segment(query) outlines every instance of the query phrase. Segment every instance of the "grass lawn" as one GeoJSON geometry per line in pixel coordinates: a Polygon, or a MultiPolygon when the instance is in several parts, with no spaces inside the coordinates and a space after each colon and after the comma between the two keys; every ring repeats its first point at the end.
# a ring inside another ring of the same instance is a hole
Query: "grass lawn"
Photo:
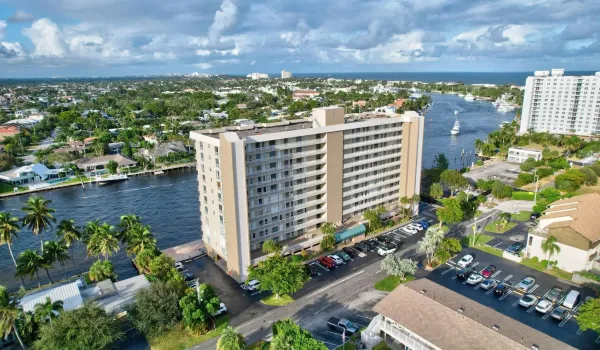
{"type": "Polygon", "coordinates": [[[277,299],[275,295],[272,295],[261,300],[262,303],[267,305],[276,306],[284,306],[294,301],[294,299],[288,295],[287,294],[283,294],[278,297],[277,299]]]}
{"type": "Polygon", "coordinates": [[[17,187],[19,192],[27,190],[27,188],[26,187],[11,185],[13,184],[1,183],[0,184],[0,193],[10,193],[14,192],[14,187],[17,187]]]}
{"type": "Polygon", "coordinates": [[[523,258],[521,262],[524,265],[536,270],[558,277],[558,278],[570,281],[572,278],[572,273],[567,272],[556,267],[548,269],[539,261],[527,258],[523,258]]]}
{"type": "Polygon", "coordinates": [[[484,230],[490,232],[500,234],[504,233],[518,225],[514,222],[510,222],[503,228],[502,228],[499,221],[494,221],[485,226],[484,230]]]}
{"type": "MultiPolygon", "coordinates": [[[[553,181],[554,181],[555,177],[559,174],[558,172],[554,174],[544,178],[540,179],[538,183],[538,191],[539,189],[553,181]]],[[[525,185],[520,188],[527,191],[535,191],[536,185],[535,183],[531,183],[525,185]]]]}
{"type": "Polygon", "coordinates": [[[354,350],[358,349],[354,342],[350,341],[349,341],[344,345],[340,346],[335,349],[337,350],[354,350]]]}
{"type": "Polygon", "coordinates": [[[497,256],[502,257],[502,250],[485,245],[488,242],[494,238],[488,235],[482,234],[477,234],[476,239],[474,246],[472,243],[473,236],[472,234],[468,236],[461,239],[461,244],[481,250],[493,255],[497,256]]]}
{"type": "Polygon", "coordinates": [[[269,344],[270,343],[263,340],[260,340],[252,344],[250,344],[247,348],[247,350],[260,350],[265,346],[269,344]]]}
{"type": "Polygon", "coordinates": [[[170,331],[160,336],[154,338],[149,341],[152,350],[181,350],[189,348],[194,345],[219,336],[228,324],[230,316],[226,315],[225,316],[217,317],[215,329],[205,334],[199,335],[191,333],[181,324],[170,331]]]}
{"type": "Polygon", "coordinates": [[[520,211],[519,213],[515,213],[511,214],[511,219],[513,220],[522,221],[528,221],[532,213],[531,211],[520,211]]]}
{"type": "Polygon", "coordinates": [[[401,280],[399,277],[395,276],[388,276],[379,281],[375,283],[374,288],[381,291],[385,291],[390,292],[394,290],[399,284],[408,282],[414,280],[414,276],[410,275],[406,275],[404,280],[401,280]]]}

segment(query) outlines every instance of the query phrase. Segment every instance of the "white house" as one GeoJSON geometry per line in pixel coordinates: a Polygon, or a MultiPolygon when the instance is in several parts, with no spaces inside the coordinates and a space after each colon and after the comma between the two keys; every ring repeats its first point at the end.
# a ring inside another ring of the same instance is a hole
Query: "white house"
{"type": "Polygon", "coordinates": [[[30,165],[24,166],[6,172],[0,173],[0,180],[16,185],[33,183],[33,182],[59,178],[59,173],[64,171],[64,169],[48,169],[45,165],[38,163],[30,165]]]}
{"type": "Polygon", "coordinates": [[[542,159],[542,151],[538,150],[525,148],[515,147],[510,147],[508,153],[507,161],[513,163],[522,163],[529,158],[533,158],[534,160],[538,161],[542,159]]]}
{"type": "Polygon", "coordinates": [[[557,261],[557,267],[568,272],[587,270],[600,267],[599,255],[600,251],[600,194],[592,193],[553,202],[538,220],[538,226],[529,232],[527,241],[526,256],[530,258],[537,257],[541,260],[548,259],[548,255],[541,248],[543,242],[551,236],[556,238],[560,252],[550,257],[550,261],[557,261]]]}

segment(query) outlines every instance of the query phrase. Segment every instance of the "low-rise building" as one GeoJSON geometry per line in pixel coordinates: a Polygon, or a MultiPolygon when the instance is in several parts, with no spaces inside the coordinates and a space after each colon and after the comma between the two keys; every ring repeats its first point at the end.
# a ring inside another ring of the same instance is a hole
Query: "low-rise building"
{"type": "Polygon", "coordinates": [[[120,169],[132,167],[137,165],[136,161],[126,157],[119,154],[115,154],[113,155],[107,155],[98,157],[88,158],[87,157],[79,160],[76,164],[79,168],[87,172],[91,172],[105,169],[107,164],[112,160],[118,164],[118,168],[120,169]]]}
{"type": "Polygon", "coordinates": [[[48,169],[45,165],[38,163],[30,165],[24,166],[6,172],[0,173],[0,180],[16,185],[31,184],[40,181],[44,181],[59,178],[59,173],[63,172],[63,169],[48,169]]]}
{"type": "Polygon", "coordinates": [[[543,251],[542,244],[550,237],[556,237],[556,245],[561,249],[548,260],[557,261],[557,267],[568,272],[589,270],[595,267],[600,268],[599,256],[600,252],[600,194],[591,193],[553,202],[538,220],[538,225],[528,233],[526,256],[530,258],[535,257],[541,260],[548,259],[548,254],[543,251]]]}
{"type": "Polygon", "coordinates": [[[294,101],[300,100],[303,99],[308,99],[313,98],[319,95],[319,92],[314,90],[297,90],[293,92],[292,97],[294,101]]]}
{"type": "Polygon", "coordinates": [[[0,141],[2,141],[7,137],[11,137],[17,135],[20,131],[18,127],[13,125],[0,125],[0,141]]]}
{"type": "Polygon", "coordinates": [[[435,350],[466,349],[530,349],[559,350],[575,348],[565,343],[469,298],[427,279],[423,278],[400,285],[378,303],[373,309],[378,314],[361,334],[361,340],[369,349],[383,340],[399,348],[435,350]]]}
{"type": "Polygon", "coordinates": [[[542,159],[542,151],[538,150],[525,148],[515,147],[511,147],[508,152],[507,161],[513,163],[522,163],[529,158],[533,158],[534,160],[538,161],[542,159]]]}

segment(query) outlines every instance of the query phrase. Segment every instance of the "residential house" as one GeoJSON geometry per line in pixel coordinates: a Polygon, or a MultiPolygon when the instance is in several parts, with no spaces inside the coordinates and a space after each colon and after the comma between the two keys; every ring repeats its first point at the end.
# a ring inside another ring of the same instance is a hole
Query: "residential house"
{"type": "Polygon", "coordinates": [[[59,178],[59,173],[64,172],[64,169],[50,169],[40,163],[24,166],[1,173],[0,174],[0,180],[16,185],[29,184],[40,181],[44,181],[59,178]]]}
{"type": "Polygon", "coordinates": [[[396,99],[392,104],[388,104],[389,107],[393,107],[397,109],[401,108],[403,105],[405,101],[405,99],[396,99]]]}
{"type": "Polygon", "coordinates": [[[113,155],[106,155],[98,157],[88,158],[87,157],[77,161],[76,165],[81,169],[87,172],[92,172],[106,169],[106,166],[111,160],[117,163],[119,169],[124,169],[138,165],[136,161],[126,157],[119,154],[115,154],[113,155]]]}
{"type": "Polygon", "coordinates": [[[507,161],[513,163],[522,163],[529,158],[533,158],[536,162],[542,159],[542,153],[540,150],[524,148],[516,147],[511,147],[508,151],[507,161]]]}
{"type": "Polygon", "coordinates": [[[297,91],[293,91],[292,97],[294,101],[297,101],[303,99],[308,99],[313,98],[321,94],[317,91],[313,90],[295,90],[297,91]]]}
{"type": "Polygon", "coordinates": [[[0,141],[2,141],[7,137],[11,137],[17,135],[20,131],[18,127],[13,125],[0,125],[0,141]]]}
{"type": "Polygon", "coordinates": [[[523,349],[565,350],[575,348],[549,335],[529,326],[454,291],[425,278],[423,278],[400,285],[373,307],[378,314],[361,333],[361,340],[368,350],[382,341],[387,342],[394,349],[425,349],[430,350],[445,349],[523,349]]]}
{"type": "Polygon", "coordinates": [[[145,149],[143,148],[138,151],[137,154],[146,158],[154,160],[158,157],[162,157],[174,152],[189,152],[185,146],[182,141],[172,141],[170,142],[156,144],[152,149],[145,149]]]}
{"type": "Polygon", "coordinates": [[[600,194],[592,193],[560,200],[552,203],[538,220],[538,225],[528,233],[526,256],[530,258],[536,257],[541,260],[549,258],[547,253],[542,250],[542,243],[552,236],[556,238],[556,244],[561,250],[550,257],[551,261],[557,261],[557,267],[568,272],[587,270],[594,268],[600,269],[599,255],[600,251],[600,194]]]}

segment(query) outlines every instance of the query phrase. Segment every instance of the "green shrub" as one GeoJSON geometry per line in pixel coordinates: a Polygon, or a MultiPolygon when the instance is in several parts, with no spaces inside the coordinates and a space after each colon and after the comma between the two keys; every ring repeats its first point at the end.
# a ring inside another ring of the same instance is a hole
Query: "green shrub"
{"type": "Polygon", "coordinates": [[[302,262],[304,260],[302,256],[300,255],[292,255],[291,260],[294,262],[302,262]]]}
{"type": "Polygon", "coordinates": [[[537,167],[536,173],[540,179],[543,178],[553,175],[555,171],[554,170],[553,168],[545,167],[539,167],[538,169],[537,167]]]}
{"type": "Polygon", "coordinates": [[[511,198],[514,200],[524,200],[533,201],[534,199],[534,193],[532,192],[513,192],[511,198]]]}
{"type": "Polygon", "coordinates": [[[476,159],[475,165],[478,166],[483,166],[484,162],[482,160],[478,159],[477,161],[476,159]]]}
{"type": "Polygon", "coordinates": [[[565,173],[558,175],[555,179],[555,187],[559,190],[567,192],[573,192],[580,188],[586,181],[588,177],[584,173],[577,169],[568,169],[565,173]]]}
{"type": "Polygon", "coordinates": [[[544,199],[540,199],[542,200],[538,200],[536,204],[533,206],[532,211],[535,213],[541,213],[547,208],[548,204],[548,202],[544,199]]]}
{"type": "Polygon", "coordinates": [[[586,179],[585,184],[589,186],[593,186],[597,185],[598,181],[598,177],[594,171],[589,167],[584,167],[579,169],[586,177],[586,179]]]}
{"type": "Polygon", "coordinates": [[[527,159],[521,164],[520,165],[520,169],[523,171],[529,171],[533,169],[536,165],[536,162],[534,158],[531,157],[527,159]]]}

